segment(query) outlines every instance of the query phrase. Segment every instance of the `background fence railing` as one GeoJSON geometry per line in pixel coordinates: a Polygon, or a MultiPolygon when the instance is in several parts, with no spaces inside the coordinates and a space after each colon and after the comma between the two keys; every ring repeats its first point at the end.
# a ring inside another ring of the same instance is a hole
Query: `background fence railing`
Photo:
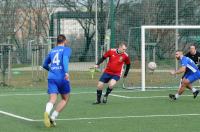
{"type": "MultiPolygon", "coordinates": [[[[8,76],[9,66],[1,60],[1,72],[6,69],[5,74],[0,74],[6,78],[1,80],[6,84],[9,82],[11,86],[16,86],[20,83],[19,87],[39,86],[43,88],[43,84],[38,83],[34,83],[35,78],[44,84],[44,79],[39,79],[39,73],[41,72],[38,66],[42,64],[44,57],[47,53],[55,44],[55,37],[61,33],[66,35],[73,50],[70,62],[74,64],[72,72],[73,76],[72,83],[77,86],[82,83],[87,87],[89,86],[93,87],[98,79],[97,75],[95,79],[91,80],[89,71],[82,65],[94,64],[96,55],[99,57],[109,48],[117,47],[117,44],[121,41],[126,41],[128,44],[128,52],[132,61],[131,69],[136,69],[140,68],[141,46],[141,25],[200,25],[200,1],[198,0],[140,0],[84,0],[86,1],[78,0],[8,0],[0,0],[0,45],[12,45],[12,50],[5,49],[1,51],[1,54],[8,51],[11,51],[11,73],[10,81],[8,76]],[[95,33],[98,33],[98,41],[95,40],[95,33]],[[95,20],[95,14],[97,14],[97,23],[95,20]],[[98,46],[96,51],[95,46],[96,41],[98,46]],[[99,8],[96,8],[95,3],[96,1],[99,8]],[[38,50],[34,49],[36,46],[38,50]]],[[[170,35],[164,31],[155,32],[146,35],[146,41],[150,43],[157,43],[156,47],[148,46],[150,52],[154,48],[159,49],[154,56],[158,61],[163,54],[165,58],[169,55],[161,53],[168,47],[174,45],[174,41],[170,41],[170,35]],[[158,39],[161,38],[166,37],[166,34],[169,39],[158,39]],[[162,42],[158,40],[163,40],[162,42]]],[[[199,49],[200,38],[196,35],[192,37],[192,32],[180,32],[181,38],[177,41],[183,46],[179,46],[186,51],[188,46],[192,43],[196,45],[199,49]]],[[[45,74],[42,73],[41,78],[45,78],[45,74]]],[[[151,58],[151,52],[150,54],[147,58],[151,58]]],[[[174,33],[171,33],[171,34],[174,39],[174,33]]],[[[172,53],[176,49],[171,49],[172,53]]]]}

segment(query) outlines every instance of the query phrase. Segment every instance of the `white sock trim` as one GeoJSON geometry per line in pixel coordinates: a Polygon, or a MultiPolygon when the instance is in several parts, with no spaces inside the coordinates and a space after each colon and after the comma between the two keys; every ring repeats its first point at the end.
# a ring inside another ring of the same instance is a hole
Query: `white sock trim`
{"type": "Polygon", "coordinates": [[[195,88],[192,88],[192,91],[193,93],[197,91],[196,90],[195,88]]]}
{"type": "Polygon", "coordinates": [[[180,95],[177,93],[176,95],[175,93],[175,98],[178,99],[180,95]]]}
{"type": "Polygon", "coordinates": [[[54,111],[51,116],[51,119],[54,120],[58,117],[59,113],[60,112],[54,111]]]}
{"type": "Polygon", "coordinates": [[[47,112],[50,116],[50,113],[53,108],[53,103],[49,102],[46,104],[46,108],[45,112],[47,112]]]}

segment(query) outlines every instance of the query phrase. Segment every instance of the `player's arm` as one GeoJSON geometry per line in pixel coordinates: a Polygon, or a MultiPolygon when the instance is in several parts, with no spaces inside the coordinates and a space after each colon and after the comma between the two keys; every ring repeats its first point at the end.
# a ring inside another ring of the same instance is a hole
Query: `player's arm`
{"type": "Polygon", "coordinates": [[[184,73],[186,70],[186,68],[187,67],[183,66],[181,67],[177,70],[171,71],[171,73],[172,75],[184,73]]]}
{"type": "Polygon", "coordinates": [[[97,68],[106,58],[107,57],[102,56],[98,61],[95,66],[97,68]]]}
{"type": "Polygon", "coordinates": [[[124,74],[124,76],[122,77],[126,78],[130,69],[130,65],[132,64],[127,64],[126,67],[124,74]]]}
{"type": "Polygon", "coordinates": [[[98,61],[94,67],[97,68],[98,68],[101,63],[108,57],[109,57],[111,53],[109,52],[112,50],[110,50],[106,52],[98,61]]]}
{"type": "Polygon", "coordinates": [[[200,70],[200,52],[197,51],[197,64],[196,64],[199,70],[200,70]]]}
{"type": "Polygon", "coordinates": [[[126,78],[130,69],[131,62],[129,57],[127,56],[125,60],[126,67],[123,78],[126,78]]]}
{"type": "Polygon", "coordinates": [[[63,56],[63,66],[65,74],[65,79],[68,80],[69,80],[68,68],[69,60],[69,59],[71,55],[71,50],[72,49],[68,48],[64,51],[63,56]]]}
{"type": "Polygon", "coordinates": [[[49,71],[49,65],[51,61],[50,56],[50,52],[47,57],[46,57],[42,67],[48,71],[49,71]]]}

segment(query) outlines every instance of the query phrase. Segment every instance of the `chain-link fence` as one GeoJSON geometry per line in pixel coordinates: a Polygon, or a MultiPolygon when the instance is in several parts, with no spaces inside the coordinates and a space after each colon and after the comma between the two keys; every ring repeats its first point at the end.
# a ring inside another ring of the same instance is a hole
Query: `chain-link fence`
{"type": "MultiPolygon", "coordinates": [[[[70,62],[71,80],[74,87],[78,86],[93,87],[96,85],[100,73],[96,73],[93,80],[91,78],[91,73],[88,68],[95,63],[96,59],[100,57],[107,49],[117,47],[117,44],[121,41],[126,41],[128,45],[128,53],[132,61],[131,69],[140,69],[141,45],[141,25],[198,25],[200,22],[200,9],[200,0],[115,0],[68,0],[70,1],[62,0],[0,0],[0,45],[6,45],[13,48],[10,50],[2,49],[2,54],[6,51],[11,52],[11,58],[10,72],[8,72],[9,66],[6,65],[9,63],[2,63],[2,67],[6,67],[6,71],[1,70],[3,76],[1,81],[8,85],[23,87],[36,86],[45,87],[46,72],[42,71],[39,67],[42,63],[47,53],[56,43],[55,39],[58,34],[65,34],[69,40],[73,51],[70,62]],[[8,77],[9,73],[11,77],[8,77]]],[[[161,38],[167,36],[169,39],[158,39],[158,32],[149,34],[147,32],[146,39],[148,43],[160,43],[153,46],[149,46],[149,51],[155,48],[156,50],[155,58],[158,59],[165,55],[163,52],[167,50],[167,47],[174,45],[174,41],[170,41],[170,34],[174,37],[174,33],[163,31],[159,31],[162,32],[159,36],[161,38]]],[[[188,45],[192,42],[199,46],[200,41],[198,35],[194,37],[187,37],[187,33],[192,34],[192,32],[181,32],[180,33],[184,38],[179,39],[179,43],[183,45],[181,48],[187,50],[188,45]]],[[[131,72],[129,76],[132,77],[137,73],[131,72]]],[[[150,51],[147,57],[152,57],[150,51]]],[[[169,49],[173,52],[176,49],[169,49]]]]}

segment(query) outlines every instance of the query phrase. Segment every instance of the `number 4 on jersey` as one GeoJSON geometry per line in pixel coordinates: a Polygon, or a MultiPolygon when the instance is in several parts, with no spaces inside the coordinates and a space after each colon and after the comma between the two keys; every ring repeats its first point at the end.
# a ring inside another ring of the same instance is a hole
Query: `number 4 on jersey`
{"type": "Polygon", "coordinates": [[[53,63],[57,65],[59,65],[60,62],[59,57],[59,53],[56,53],[53,59],[53,63]]]}

